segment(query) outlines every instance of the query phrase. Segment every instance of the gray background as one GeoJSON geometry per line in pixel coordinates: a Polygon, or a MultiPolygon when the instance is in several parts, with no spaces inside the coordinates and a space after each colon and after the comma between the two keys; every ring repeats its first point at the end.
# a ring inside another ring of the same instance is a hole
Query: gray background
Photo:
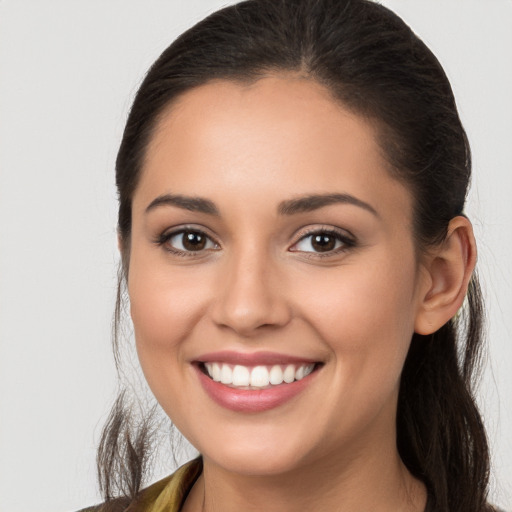
{"type": "MultiPolygon", "coordinates": [[[[110,325],[114,302],[116,266],[114,161],[123,126],[134,92],[148,66],[181,31],[227,2],[220,0],[0,0],[0,511],[72,511],[98,501],[94,470],[95,447],[102,422],[115,392],[115,374],[110,349],[110,325]]],[[[512,252],[512,4],[511,0],[386,0],[434,50],[450,77],[473,149],[475,174],[467,211],[475,226],[480,249],[479,267],[487,299],[489,323],[489,355],[479,398],[486,421],[493,454],[492,500],[512,510],[512,266],[509,259],[512,252]]]]}

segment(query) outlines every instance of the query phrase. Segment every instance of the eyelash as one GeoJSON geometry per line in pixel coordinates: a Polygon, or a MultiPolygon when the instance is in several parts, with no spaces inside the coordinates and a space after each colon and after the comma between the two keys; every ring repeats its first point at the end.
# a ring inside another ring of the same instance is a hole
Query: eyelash
{"type": "MultiPolygon", "coordinates": [[[[337,242],[341,242],[342,246],[326,252],[325,253],[312,251],[301,251],[293,250],[290,252],[301,252],[305,254],[307,258],[323,258],[335,256],[348,250],[356,246],[356,242],[354,238],[341,231],[331,228],[316,228],[305,231],[300,237],[291,247],[295,246],[309,237],[316,235],[321,235],[334,237],[337,242]]],[[[204,251],[209,249],[203,249],[196,251],[185,251],[171,247],[168,243],[172,238],[186,233],[190,233],[202,236],[212,243],[217,247],[219,246],[212,238],[203,231],[199,229],[190,227],[184,227],[174,231],[163,233],[156,238],[155,243],[161,246],[167,251],[179,257],[197,257],[204,251]]]]}
{"type": "Polygon", "coordinates": [[[324,258],[336,256],[356,246],[356,240],[344,231],[334,229],[329,227],[330,228],[314,228],[307,230],[301,234],[298,240],[294,243],[292,247],[295,246],[304,240],[315,235],[322,235],[332,237],[337,241],[341,242],[341,246],[326,252],[302,251],[291,251],[294,252],[303,252],[307,258],[324,258]]]}
{"type": "Polygon", "coordinates": [[[205,249],[194,251],[185,251],[172,247],[167,243],[174,237],[187,233],[191,233],[205,237],[206,240],[211,242],[218,247],[219,245],[208,235],[203,231],[199,229],[186,226],[177,230],[169,232],[165,232],[158,236],[155,242],[157,245],[161,246],[168,252],[180,257],[198,257],[205,249]]]}

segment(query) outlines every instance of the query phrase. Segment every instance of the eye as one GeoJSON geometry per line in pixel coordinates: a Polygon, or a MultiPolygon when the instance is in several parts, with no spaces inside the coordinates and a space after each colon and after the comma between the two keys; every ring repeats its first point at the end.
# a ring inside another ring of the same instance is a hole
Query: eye
{"type": "Polygon", "coordinates": [[[318,253],[326,256],[339,253],[355,245],[355,241],[347,235],[333,230],[324,230],[326,229],[312,231],[301,237],[299,241],[292,246],[291,251],[296,252],[318,253]]]}
{"type": "Polygon", "coordinates": [[[219,247],[210,237],[200,230],[192,229],[180,229],[182,230],[165,233],[158,238],[157,243],[170,252],[180,255],[190,255],[195,252],[200,252],[205,250],[218,249],[219,247]]]}

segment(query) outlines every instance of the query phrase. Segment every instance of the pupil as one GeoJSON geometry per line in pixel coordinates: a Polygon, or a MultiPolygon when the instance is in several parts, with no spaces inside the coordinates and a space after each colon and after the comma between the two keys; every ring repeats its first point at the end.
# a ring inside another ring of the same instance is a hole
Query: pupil
{"type": "Polygon", "coordinates": [[[183,246],[188,250],[195,251],[199,250],[204,249],[206,242],[205,237],[198,233],[192,232],[188,232],[183,234],[183,246]]]}
{"type": "Polygon", "coordinates": [[[317,250],[321,252],[325,252],[334,249],[335,245],[335,239],[331,235],[324,234],[320,235],[316,235],[313,237],[312,244],[315,250],[317,250]]]}

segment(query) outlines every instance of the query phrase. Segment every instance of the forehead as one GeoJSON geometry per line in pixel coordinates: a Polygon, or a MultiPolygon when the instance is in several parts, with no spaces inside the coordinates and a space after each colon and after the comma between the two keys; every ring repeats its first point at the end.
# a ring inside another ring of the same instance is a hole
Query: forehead
{"type": "MultiPolygon", "coordinates": [[[[160,119],[148,149],[148,160],[172,153],[176,156],[178,147],[184,152],[189,149],[196,150],[199,146],[208,153],[209,158],[226,153],[233,147],[232,154],[243,148],[244,167],[248,162],[248,157],[258,156],[258,160],[288,153],[287,158],[294,156],[304,162],[332,155],[332,151],[343,151],[347,159],[359,152],[358,159],[366,155],[375,159],[380,158],[380,148],[376,143],[374,127],[341,106],[325,87],[310,79],[285,76],[269,76],[248,84],[224,80],[215,80],[186,92],[164,112],[160,119]],[[357,148],[352,145],[357,140],[357,148]]],[[[386,164],[383,158],[381,164],[386,164]]]]}
{"type": "Polygon", "coordinates": [[[344,108],[323,86],[309,79],[286,76],[270,76],[249,84],[223,80],[213,81],[185,93],[163,113],[147,150],[142,176],[135,199],[143,195],[147,201],[154,195],[165,193],[183,193],[209,197],[235,190],[243,206],[244,197],[254,199],[260,194],[264,204],[281,201],[283,197],[303,194],[336,192],[353,194],[368,202],[381,200],[392,192],[399,195],[390,199],[396,204],[397,199],[405,211],[410,211],[410,194],[388,171],[388,164],[377,141],[375,128],[370,122],[344,108]]]}

